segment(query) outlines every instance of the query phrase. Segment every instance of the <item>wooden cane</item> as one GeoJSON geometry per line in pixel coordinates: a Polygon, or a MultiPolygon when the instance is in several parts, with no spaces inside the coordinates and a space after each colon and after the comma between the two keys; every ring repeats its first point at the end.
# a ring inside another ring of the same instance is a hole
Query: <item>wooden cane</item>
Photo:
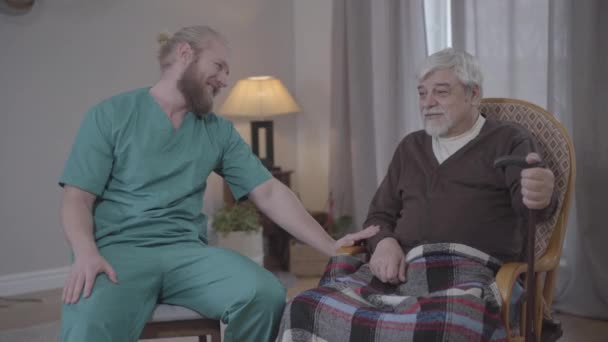
{"type": "MultiPolygon", "coordinates": [[[[525,330],[525,342],[535,342],[536,338],[534,320],[534,309],[536,289],[536,273],[534,272],[535,266],[535,248],[536,226],[538,210],[529,209],[526,256],[527,254],[527,265],[526,280],[527,284],[525,293],[526,307],[525,330]]],[[[494,162],[494,168],[503,168],[509,166],[517,166],[523,169],[537,167],[545,167],[542,161],[530,164],[527,162],[525,157],[515,156],[505,156],[497,158],[494,162]]]]}
{"type": "Polygon", "coordinates": [[[536,272],[534,271],[535,265],[535,238],[536,232],[537,210],[529,209],[527,248],[527,263],[528,265],[526,277],[527,282],[526,291],[527,295],[526,296],[526,337],[525,341],[530,342],[535,342],[536,338],[534,319],[534,309],[536,290],[536,272]]]}

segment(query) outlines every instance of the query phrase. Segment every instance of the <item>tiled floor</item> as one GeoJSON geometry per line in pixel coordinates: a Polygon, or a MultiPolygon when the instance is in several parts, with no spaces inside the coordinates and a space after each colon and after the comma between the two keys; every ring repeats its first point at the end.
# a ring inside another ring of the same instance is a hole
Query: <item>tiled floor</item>
{"type": "MultiPolygon", "coordinates": [[[[41,325],[59,320],[60,316],[60,305],[61,290],[57,289],[16,297],[23,299],[34,299],[37,301],[19,301],[17,302],[0,299],[0,331],[26,328],[41,325]]],[[[563,325],[564,335],[559,341],[570,342],[608,342],[608,321],[600,321],[562,314],[558,314],[557,318],[562,321],[563,325]]],[[[302,291],[315,286],[318,280],[317,278],[304,278],[297,281],[296,285],[288,290],[288,295],[290,298],[302,291]]]]}

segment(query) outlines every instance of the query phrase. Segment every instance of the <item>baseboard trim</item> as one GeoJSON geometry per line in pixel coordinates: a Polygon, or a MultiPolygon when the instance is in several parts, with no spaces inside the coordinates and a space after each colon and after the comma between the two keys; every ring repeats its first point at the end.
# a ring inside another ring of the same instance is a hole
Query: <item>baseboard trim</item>
{"type": "Polygon", "coordinates": [[[64,283],[69,271],[69,266],[38,271],[5,275],[0,277],[0,296],[10,296],[33,292],[46,290],[63,287],[64,283]]]}

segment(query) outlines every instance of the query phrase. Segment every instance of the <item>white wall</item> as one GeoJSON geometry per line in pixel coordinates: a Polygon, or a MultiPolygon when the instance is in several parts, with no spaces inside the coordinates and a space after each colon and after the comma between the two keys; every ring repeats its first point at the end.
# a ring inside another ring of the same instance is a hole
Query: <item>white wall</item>
{"type": "MultiPolygon", "coordinates": [[[[82,116],[87,108],[104,98],[125,90],[153,84],[158,76],[156,60],[156,33],[165,30],[173,31],[182,26],[194,24],[208,24],[224,34],[232,46],[231,81],[255,74],[271,74],[280,77],[293,92],[294,84],[293,1],[276,0],[38,0],[32,12],[25,16],[11,17],[0,14],[0,176],[0,276],[66,266],[69,262],[68,246],[64,241],[58,214],[61,191],[56,184],[82,116]]],[[[285,168],[296,169],[296,118],[287,116],[277,121],[277,163],[285,168]]],[[[221,185],[216,177],[210,183],[206,213],[221,205],[221,185]]],[[[243,121],[236,126],[245,138],[249,137],[248,124],[243,121]]],[[[217,102],[222,103],[225,93],[217,102]]]]}

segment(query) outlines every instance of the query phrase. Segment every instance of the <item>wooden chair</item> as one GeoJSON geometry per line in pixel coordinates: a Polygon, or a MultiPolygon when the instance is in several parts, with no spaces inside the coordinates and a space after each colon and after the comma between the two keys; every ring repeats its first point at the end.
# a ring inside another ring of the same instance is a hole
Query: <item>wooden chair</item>
{"type": "MultiPolygon", "coordinates": [[[[555,186],[554,190],[558,196],[558,208],[552,218],[545,222],[536,226],[534,271],[536,275],[534,302],[534,322],[536,341],[540,341],[544,309],[551,306],[554,291],[570,205],[574,190],[575,168],[575,152],[571,139],[562,124],[549,112],[531,103],[521,100],[502,98],[487,98],[482,100],[479,110],[489,118],[518,123],[528,129],[538,142],[541,157],[555,175],[555,186]]],[[[527,263],[521,262],[505,263],[497,274],[497,282],[502,302],[502,318],[506,326],[509,341],[525,341],[525,305],[522,305],[522,312],[520,316],[519,329],[512,329],[509,321],[512,290],[516,280],[527,273],[527,263]]],[[[342,254],[355,254],[366,253],[366,248],[358,246],[341,249],[342,254]]]]}
{"type": "Polygon", "coordinates": [[[158,304],[151,319],[145,326],[139,339],[149,339],[198,336],[200,342],[207,342],[206,336],[210,336],[212,342],[221,342],[220,324],[219,320],[209,319],[192,310],[179,306],[164,304],[158,304]]]}

